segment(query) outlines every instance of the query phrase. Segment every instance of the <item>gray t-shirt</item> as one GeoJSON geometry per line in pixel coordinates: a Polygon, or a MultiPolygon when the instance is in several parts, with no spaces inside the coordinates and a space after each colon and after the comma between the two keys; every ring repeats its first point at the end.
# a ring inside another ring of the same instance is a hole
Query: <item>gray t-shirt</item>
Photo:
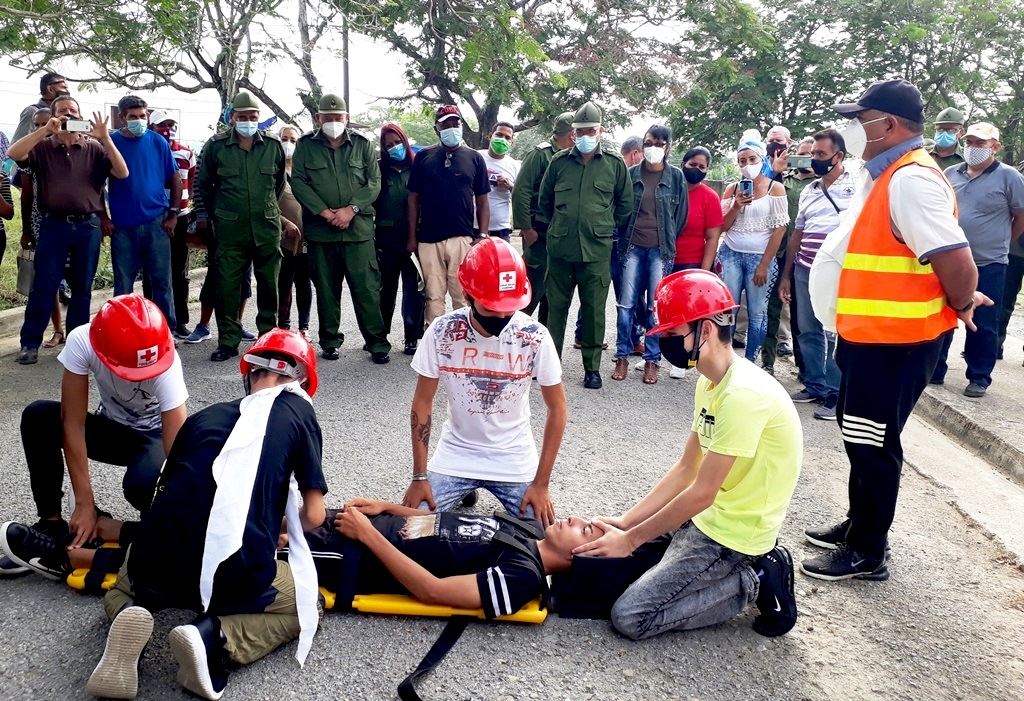
{"type": "Polygon", "coordinates": [[[1008,165],[996,161],[974,179],[968,176],[966,163],[948,168],[944,172],[956,193],[959,223],[967,236],[975,263],[979,266],[996,263],[1007,264],[1010,247],[1011,215],[1015,212],[1024,211],[1024,176],[1008,165]]]}

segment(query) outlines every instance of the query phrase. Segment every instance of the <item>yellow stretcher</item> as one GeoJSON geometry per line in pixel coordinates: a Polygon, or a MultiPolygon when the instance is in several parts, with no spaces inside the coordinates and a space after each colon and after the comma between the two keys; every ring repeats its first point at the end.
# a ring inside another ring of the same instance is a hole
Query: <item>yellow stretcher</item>
{"type": "MultiPolygon", "coordinates": [[[[447,618],[454,616],[466,616],[485,619],[484,609],[463,609],[447,606],[425,604],[408,595],[390,594],[356,594],[353,600],[352,608],[364,613],[447,618]]],[[[548,610],[541,607],[541,601],[539,597],[524,605],[516,614],[499,616],[493,620],[538,624],[544,622],[548,614],[548,610]]],[[[326,609],[333,609],[336,603],[336,595],[321,587],[319,592],[324,596],[326,609]]]]}

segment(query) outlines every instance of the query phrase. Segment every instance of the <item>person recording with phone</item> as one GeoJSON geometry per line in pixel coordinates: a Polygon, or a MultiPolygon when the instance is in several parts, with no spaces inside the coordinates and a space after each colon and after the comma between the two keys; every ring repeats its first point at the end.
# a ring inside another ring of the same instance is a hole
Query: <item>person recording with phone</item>
{"type": "Polygon", "coordinates": [[[719,256],[723,266],[723,279],[737,302],[746,290],[748,323],[745,357],[754,363],[766,337],[768,293],[778,273],[776,256],[789,220],[785,187],[765,175],[763,168],[768,153],[756,129],[745,131],[738,145],[737,161],[744,179],[728,186],[722,196],[723,232],[719,256]]]}
{"type": "Polygon", "coordinates": [[[51,106],[53,115],[44,128],[35,131],[11,145],[8,156],[20,166],[30,168],[35,177],[40,215],[40,235],[35,257],[35,279],[25,312],[18,362],[24,365],[37,363],[38,352],[69,252],[71,256],[70,284],[75,293],[68,308],[66,327],[68,332],[89,322],[92,286],[97,267],[101,240],[100,213],[105,214],[103,189],[108,177],[123,179],[129,175],[128,167],[111,139],[106,119],[96,112],[91,123],[82,119],[79,103],[69,95],[56,97],[51,106]]]}

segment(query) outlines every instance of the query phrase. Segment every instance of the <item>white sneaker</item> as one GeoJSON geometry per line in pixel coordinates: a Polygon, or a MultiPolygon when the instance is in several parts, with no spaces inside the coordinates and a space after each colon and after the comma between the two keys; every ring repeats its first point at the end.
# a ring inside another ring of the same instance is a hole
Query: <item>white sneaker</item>
{"type": "Polygon", "coordinates": [[[672,366],[669,373],[669,377],[673,379],[684,379],[686,375],[686,369],[684,368],[672,366]]]}
{"type": "Polygon", "coordinates": [[[633,369],[640,372],[643,372],[645,367],[646,361],[641,358],[633,367],[633,369]]]}

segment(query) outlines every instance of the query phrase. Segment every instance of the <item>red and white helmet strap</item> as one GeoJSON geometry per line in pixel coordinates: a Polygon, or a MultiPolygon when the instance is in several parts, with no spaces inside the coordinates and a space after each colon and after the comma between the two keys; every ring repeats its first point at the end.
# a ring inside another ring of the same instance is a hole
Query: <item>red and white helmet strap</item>
{"type": "Polygon", "coordinates": [[[299,375],[298,368],[285,360],[274,358],[267,358],[252,354],[246,354],[244,357],[245,362],[249,363],[251,368],[260,368],[294,379],[298,379],[299,375]]]}

